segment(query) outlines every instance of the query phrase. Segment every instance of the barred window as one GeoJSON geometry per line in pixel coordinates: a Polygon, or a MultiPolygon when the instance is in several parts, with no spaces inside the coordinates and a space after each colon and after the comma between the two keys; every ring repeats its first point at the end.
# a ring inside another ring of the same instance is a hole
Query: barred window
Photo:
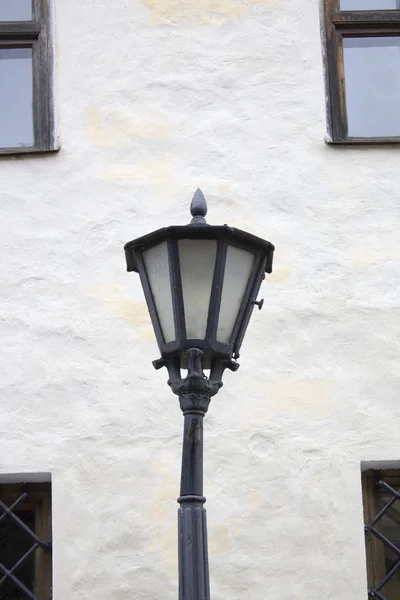
{"type": "Polygon", "coordinates": [[[368,585],[368,598],[377,598],[381,600],[399,600],[400,596],[400,469],[376,471],[372,470],[364,472],[362,477],[363,491],[368,585]]]}
{"type": "Polygon", "coordinates": [[[31,483],[27,484],[0,484],[0,600],[52,600],[52,564],[51,541],[51,491],[49,483],[41,484],[31,483]]]}

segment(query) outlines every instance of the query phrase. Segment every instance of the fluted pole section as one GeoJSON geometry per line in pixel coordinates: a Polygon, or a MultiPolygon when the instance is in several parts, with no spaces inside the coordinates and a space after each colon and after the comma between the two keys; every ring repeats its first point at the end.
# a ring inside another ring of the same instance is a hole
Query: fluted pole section
{"type": "Polygon", "coordinates": [[[179,600],[210,600],[206,512],[204,508],[205,498],[203,494],[203,420],[210,401],[210,395],[199,392],[184,392],[179,395],[180,405],[184,415],[184,424],[180,496],[178,500],[180,506],[178,510],[179,586],[179,600]]]}

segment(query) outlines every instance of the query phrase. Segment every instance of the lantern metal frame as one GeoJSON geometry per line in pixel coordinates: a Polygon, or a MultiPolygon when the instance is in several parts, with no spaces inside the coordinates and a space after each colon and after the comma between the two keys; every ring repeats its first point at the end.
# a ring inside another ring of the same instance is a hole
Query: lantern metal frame
{"type": "Polygon", "coordinates": [[[125,247],[127,270],[138,272],[140,277],[159,348],[163,359],[180,359],[180,368],[187,368],[186,351],[191,348],[199,348],[203,353],[203,369],[211,368],[215,359],[237,359],[240,353],[240,349],[252,312],[257,301],[257,295],[266,272],[271,274],[274,247],[271,243],[246,232],[226,225],[220,226],[209,225],[201,215],[201,210],[205,215],[207,210],[203,194],[198,189],[193,199],[191,209],[193,218],[189,225],[166,227],[127,243],[125,247]],[[196,240],[212,240],[217,242],[217,249],[209,307],[206,331],[204,339],[192,339],[186,337],[185,314],[179,256],[178,242],[185,239],[196,240]],[[217,332],[228,246],[233,246],[253,253],[255,257],[252,270],[228,344],[217,340],[217,332]],[[143,252],[164,242],[167,242],[169,270],[175,331],[175,341],[166,342],[164,336],[143,258],[143,252]]]}

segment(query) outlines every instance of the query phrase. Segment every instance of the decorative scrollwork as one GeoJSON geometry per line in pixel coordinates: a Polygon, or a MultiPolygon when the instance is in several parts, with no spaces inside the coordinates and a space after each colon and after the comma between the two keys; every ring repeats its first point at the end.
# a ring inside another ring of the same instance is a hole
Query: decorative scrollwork
{"type": "Polygon", "coordinates": [[[169,377],[168,384],[171,388],[174,394],[178,395],[194,393],[203,394],[209,397],[216,395],[223,384],[222,379],[223,373],[226,368],[235,371],[239,368],[239,364],[230,359],[215,359],[212,365],[209,378],[204,374],[202,364],[203,352],[197,348],[192,348],[187,351],[187,356],[188,372],[185,378],[181,378],[180,366],[180,362],[178,358],[161,358],[153,362],[153,365],[157,370],[163,367],[168,368],[169,377]]]}

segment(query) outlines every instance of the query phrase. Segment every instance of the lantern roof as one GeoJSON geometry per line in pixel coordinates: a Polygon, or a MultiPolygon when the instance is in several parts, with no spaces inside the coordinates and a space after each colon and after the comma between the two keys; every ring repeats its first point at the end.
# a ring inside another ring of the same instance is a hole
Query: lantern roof
{"type": "Polygon", "coordinates": [[[190,224],[165,227],[129,242],[124,246],[127,264],[127,270],[138,272],[138,264],[136,256],[136,250],[141,252],[162,242],[171,239],[209,239],[224,240],[247,249],[265,253],[267,257],[265,271],[271,274],[274,248],[272,243],[242,230],[227,225],[215,226],[208,224],[205,219],[207,212],[207,205],[203,194],[199,188],[193,196],[190,210],[193,217],[190,224]]]}

